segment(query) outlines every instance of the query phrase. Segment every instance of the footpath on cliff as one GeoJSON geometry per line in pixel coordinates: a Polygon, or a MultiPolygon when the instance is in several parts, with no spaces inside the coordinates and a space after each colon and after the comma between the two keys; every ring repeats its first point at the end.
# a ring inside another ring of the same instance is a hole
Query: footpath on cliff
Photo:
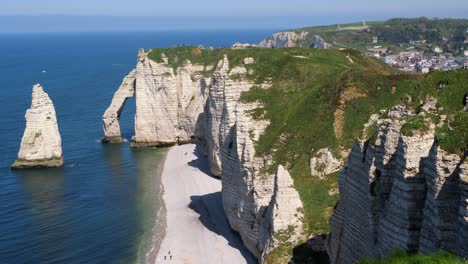
{"type": "Polygon", "coordinates": [[[222,206],[221,191],[221,181],[211,176],[208,162],[203,153],[202,146],[193,144],[172,147],[168,153],[164,165],[162,177],[162,183],[164,190],[163,198],[166,210],[166,221],[167,225],[165,235],[154,263],[257,263],[253,257],[243,245],[240,238],[230,227],[222,206]]]}

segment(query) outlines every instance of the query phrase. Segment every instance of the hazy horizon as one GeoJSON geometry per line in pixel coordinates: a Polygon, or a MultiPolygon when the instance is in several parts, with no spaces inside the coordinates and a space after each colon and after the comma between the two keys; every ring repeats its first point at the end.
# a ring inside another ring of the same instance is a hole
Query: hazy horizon
{"type": "MultiPolygon", "coordinates": [[[[84,15],[0,15],[0,33],[31,33],[54,32],[131,32],[135,31],[200,30],[257,30],[261,29],[278,30],[292,29],[310,26],[359,22],[363,20],[368,21],[378,21],[398,17],[406,18],[411,17],[420,17],[423,15],[418,16],[388,15],[370,14],[372,15],[359,15],[337,16],[330,15],[324,16],[226,16],[222,17],[212,16],[197,16],[189,17],[185,16],[181,17],[175,16],[162,17],[140,16],[106,16],[84,15]]],[[[438,16],[438,18],[468,18],[468,12],[458,16],[438,16]]],[[[432,18],[430,15],[425,17],[432,18]]]]}
{"type": "Polygon", "coordinates": [[[393,0],[390,4],[382,1],[356,0],[352,1],[338,0],[329,0],[325,2],[316,0],[290,0],[286,3],[282,0],[240,0],[229,2],[220,2],[213,0],[204,0],[190,1],[186,0],[159,2],[152,0],[87,0],[73,1],[51,0],[18,0],[0,4],[0,32],[90,32],[113,31],[137,31],[223,29],[269,29],[280,30],[319,25],[356,22],[364,20],[370,21],[381,20],[396,17],[411,17],[468,18],[468,0],[445,0],[442,4],[435,0],[393,0]]]}

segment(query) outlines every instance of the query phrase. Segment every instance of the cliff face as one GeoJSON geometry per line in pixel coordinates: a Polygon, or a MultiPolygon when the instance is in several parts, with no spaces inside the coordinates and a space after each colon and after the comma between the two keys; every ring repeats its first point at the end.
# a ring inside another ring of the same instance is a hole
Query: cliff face
{"type": "Polygon", "coordinates": [[[202,76],[203,66],[199,65],[192,65],[188,60],[174,72],[174,70],[167,62],[167,58],[164,63],[159,63],[147,58],[146,52],[140,51],[136,72],[135,92],[136,102],[135,129],[135,135],[132,140],[132,146],[167,146],[182,143],[190,142],[192,137],[200,137],[202,134],[202,121],[201,116],[205,99],[206,81],[202,76]]]}
{"type": "Polygon", "coordinates": [[[280,48],[303,47],[308,47],[312,48],[325,49],[332,48],[331,44],[324,41],[320,36],[316,35],[312,35],[306,31],[301,30],[297,31],[286,31],[278,32],[273,34],[269,37],[260,42],[258,46],[264,48],[280,48]]]}
{"type": "Polygon", "coordinates": [[[220,60],[210,78],[202,76],[210,66],[194,65],[188,60],[174,70],[166,56],[162,55],[163,62],[159,63],[149,59],[147,53],[140,51],[136,69],[126,78],[114,97],[112,104],[104,116],[106,136],[112,131],[118,131],[118,116],[126,98],[131,95],[132,82],[136,99],[135,132],[132,142],[132,146],[164,146],[189,142],[194,138],[203,139],[212,174],[221,177],[223,206],[231,227],[239,233],[246,247],[261,261],[265,255],[280,243],[288,241],[295,242],[302,237],[303,208],[299,195],[293,186],[293,179],[281,165],[274,176],[261,171],[271,164],[269,157],[256,157],[254,145],[270,122],[262,120],[254,120],[249,111],[258,108],[258,103],[244,103],[240,100],[242,92],[248,91],[254,84],[248,77],[247,65],[255,63],[255,59],[251,57],[244,58],[240,66],[230,67],[227,56],[220,60]]]}
{"type": "Polygon", "coordinates": [[[32,95],[32,101],[31,106],[27,111],[25,116],[26,120],[26,126],[21,143],[18,158],[12,166],[12,168],[45,167],[58,167],[63,165],[63,161],[61,139],[58,128],[56,115],[54,106],[48,95],[39,84],[33,86],[32,95]]]}
{"type": "Polygon", "coordinates": [[[264,40],[259,43],[259,47],[266,48],[279,48],[284,47],[288,48],[293,47],[299,47],[307,38],[309,34],[308,32],[304,31],[281,31],[283,32],[278,32],[273,34],[268,38],[264,40]]]}
{"type": "Polygon", "coordinates": [[[104,137],[103,142],[122,142],[118,120],[126,100],[134,95],[136,99],[135,132],[131,145],[136,147],[141,146],[169,146],[180,143],[186,143],[195,138],[202,138],[204,125],[203,109],[206,99],[208,78],[204,78],[202,74],[204,67],[200,65],[192,65],[189,60],[175,69],[170,65],[165,57],[162,63],[158,63],[148,58],[144,51],[140,50],[136,68],[123,81],[121,85],[114,95],[111,104],[104,114],[103,119],[104,137]]]}
{"type": "Polygon", "coordinates": [[[341,173],[339,180],[340,200],[335,209],[331,221],[331,233],[328,238],[327,249],[332,263],[355,263],[366,257],[375,258],[385,256],[398,249],[409,252],[429,253],[440,250],[450,251],[464,257],[468,256],[466,243],[468,226],[467,213],[468,161],[463,157],[448,153],[439,147],[434,135],[435,126],[428,117],[430,109],[423,106],[422,112],[416,115],[412,109],[400,105],[393,108],[387,113],[372,116],[363,133],[375,135],[368,139],[357,140],[348,158],[347,165],[341,173]],[[404,132],[402,128],[412,118],[423,118],[427,126],[418,131],[404,132]]]}
{"type": "Polygon", "coordinates": [[[315,48],[324,49],[328,49],[333,47],[332,44],[325,42],[320,36],[316,35],[314,35],[314,37],[310,45],[310,47],[315,48]]]}
{"type": "Polygon", "coordinates": [[[244,67],[235,67],[229,71],[229,62],[226,56],[219,64],[212,78],[206,110],[206,139],[208,155],[212,172],[221,175],[223,206],[231,227],[239,233],[246,247],[261,261],[266,254],[280,242],[275,238],[275,234],[288,231],[292,241],[298,239],[302,232],[302,204],[298,194],[292,186],[292,180],[288,173],[281,166],[276,177],[260,172],[271,162],[266,158],[255,156],[254,140],[258,140],[269,122],[254,120],[248,112],[258,107],[258,104],[246,104],[239,100],[242,92],[250,89],[254,84],[244,78],[247,71],[244,67]]]}

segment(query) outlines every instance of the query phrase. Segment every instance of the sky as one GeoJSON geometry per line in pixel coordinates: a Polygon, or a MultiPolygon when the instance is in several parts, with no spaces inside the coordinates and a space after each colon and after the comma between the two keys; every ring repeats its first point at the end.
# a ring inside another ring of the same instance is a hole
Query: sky
{"type": "Polygon", "coordinates": [[[62,0],[0,0],[0,32],[11,31],[37,31],[46,28],[51,31],[76,30],[98,30],[102,29],[115,30],[145,30],[156,27],[163,29],[204,28],[290,28],[313,25],[343,23],[365,20],[381,20],[393,17],[437,17],[468,18],[468,0],[314,0],[231,0],[227,1],[215,0],[62,0]]]}

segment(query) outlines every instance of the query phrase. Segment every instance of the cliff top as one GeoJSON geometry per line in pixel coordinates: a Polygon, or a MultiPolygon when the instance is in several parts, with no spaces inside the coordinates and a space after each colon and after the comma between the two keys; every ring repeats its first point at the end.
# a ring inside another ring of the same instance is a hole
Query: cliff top
{"type": "MultiPolygon", "coordinates": [[[[147,56],[157,62],[163,63],[161,55],[165,54],[170,65],[178,67],[188,60],[195,64],[204,64],[207,75],[213,70],[213,66],[226,55],[229,59],[230,68],[241,65],[246,57],[254,58],[255,63],[244,65],[250,72],[241,78],[251,78],[257,85],[240,98],[245,102],[261,102],[263,106],[251,112],[255,119],[269,119],[270,124],[255,145],[257,155],[273,157],[270,174],[281,164],[285,165],[295,180],[295,185],[304,203],[306,222],[309,232],[317,234],[328,230],[328,220],[331,211],[338,198],[336,194],[329,196],[329,190],[336,188],[337,174],[333,174],[323,181],[310,176],[309,162],[312,149],[317,150],[328,147],[337,157],[344,158],[371,115],[379,111],[403,102],[417,109],[421,107],[421,103],[430,95],[438,99],[437,107],[441,109],[439,113],[450,116],[450,128],[448,122],[436,131],[441,147],[457,154],[466,150],[468,140],[466,136],[467,112],[462,112],[467,91],[468,75],[465,70],[446,72],[434,72],[428,75],[410,75],[400,72],[373,58],[366,57],[354,50],[332,50],[299,48],[277,49],[219,49],[211,50],[194,47],[179,47],[166,49],[152,49],[147,56]],[[265,83],[271,88],[265,89],[265,83]]],[[[414,122],[416,127],[411,129],[418,129],[418,122],[414,122]]]]}

